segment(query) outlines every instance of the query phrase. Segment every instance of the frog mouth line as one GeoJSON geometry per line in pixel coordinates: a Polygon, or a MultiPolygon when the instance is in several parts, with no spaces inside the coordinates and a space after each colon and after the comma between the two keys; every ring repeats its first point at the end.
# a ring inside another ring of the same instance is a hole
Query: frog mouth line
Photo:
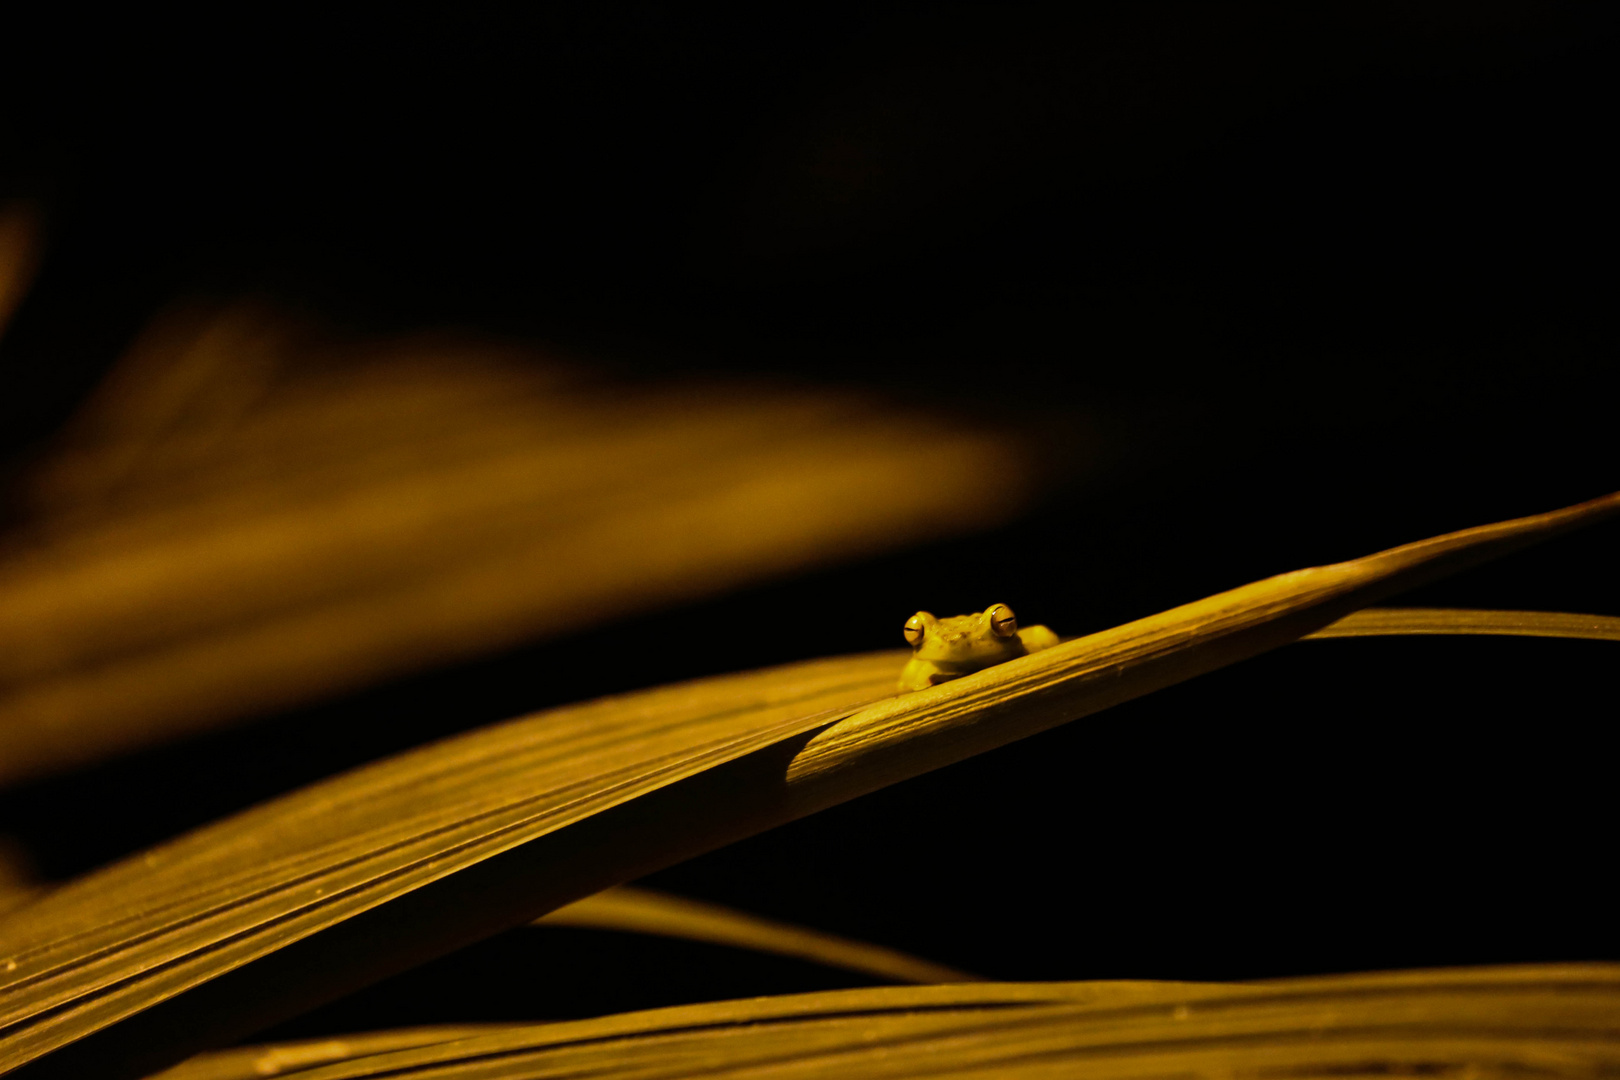
{"type": "Polygon", "coordinates": [[[970,661],[926,660],[926,658],[918,657],[931,665],[941,672],[962,675],[971,674],[983,669],[983,663],[977,664],[970,661]]]}

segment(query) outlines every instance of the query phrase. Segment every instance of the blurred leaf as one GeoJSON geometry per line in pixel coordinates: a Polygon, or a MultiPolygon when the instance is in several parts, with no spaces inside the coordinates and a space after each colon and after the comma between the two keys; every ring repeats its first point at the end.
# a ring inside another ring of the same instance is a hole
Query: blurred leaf
{"type": "Polygon", "coordinates": [[[153,329],[84,409],[56,454],[39,465],[27,490],[32,520],[0,558],[0,784],[53,771],[239,717],[284,708],[431,665],[474,657],[778,574],[964,530],[1014,508],[1030,487],[1024,451],[1003,437],[826,390],[738,383],[634,385],[598,380],[518,352],[439,339],[337,344],[270,311],[181,312],[153,329]]]}
{"type": "Polygon", "coordinates": [[[891,949],[744,913],[726,907],[639,888],[621,887],[611,889],[558,909],[536,921],[536,925],[556,925],[668,936],[794,957],[827,966],[909,983],[948,983],[976,981],[980,978],[891,949]]]}
{"type": "Polygon", "coordinates": [[[30,287],[39,260],[41,244],[39,215],[33,207],[24,203],[0,204],[0,336],[4,332],[12,316],[30,287]]]}
{"type": "Polygon", "coordinates": [[[0,914],[20,905],[38,894],[40,890],[26,852],[8,837],[0,836],[0,914]]]}
{"type": "Polygon", "coordinates": [[[1349,637],[1400,635],[1490,635],[1568,638],[1620,641],[1620,617],[1549,612],[1413,608],[1371,608],[1355,612],[1332,624],[1306,636],[1306,640],[1349,637]]]}
{"type": "MultiPolygon", "coordinates": [[[[506,1028],[452,1041],[369,1054],[358,1045],[340,1062],[295,1073],[304,1080],[346,1080],[370,1077],[508,1078],[653,1076],[890,1077],[933,1075],[1136,1077],[1331,1076],[1415,1075],[1603,1077],[1620,1068],[1620,965],[1550,965],[1330,977],[1248,984],[1124,983],[983,984],[930,988],[879,988],[681,1007],[576,1022],[506,1028]]],[[[233,1080],[257,1075],[244,1067],[274,1061],[279,1048],[261,1047],[202,1057],[162,1074],[163,1080],[233,1080]]]]}
{"type": "Polygon", "coordinates": [[[0,921],[0,1069],[44,1057],[42,1074],[130,1074],[259,1027],[608,887],[748,835],[1290,642],[1384,597],[1620,512],[1617,494],[1552,512],[1452,533],[1342,563],[1283,574],[1048,649],[937,687],[890,696],[904,652],[835,658],[657,689],[545,712],[434,744],[291,794],[72,883],[0,921]]]}

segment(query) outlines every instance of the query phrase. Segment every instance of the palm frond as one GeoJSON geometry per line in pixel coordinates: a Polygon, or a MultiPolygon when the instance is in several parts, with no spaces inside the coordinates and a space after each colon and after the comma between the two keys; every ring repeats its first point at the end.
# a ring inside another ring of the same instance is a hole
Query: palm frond
{"type": "Polygon", "coordinates": [[[1620,617],[1553,612],[1422,608],[1371,608],[1358,611],[1306,636],[1304,640],[1393,635],[1478,635],[1539,637],[1620,641],[1620,617]]]}
{"type": "Polygon", "coordinates": [[[547,1077],[839,1077],[845,1080],[914,1076],[1087,1077],[1375,1076],[1414,1075],[1604,1077],[1620,1065],[1620,965],[1551,965],[1325,977],[1245,984],[1127,983],[980,984],[923,988],[888,987],[680,1007],[569,1023],[517,1026],[400,1049],[344,1040],[241,1050],[202,1057],[161,1074],[161,1080],[247,1080],[250,1068],[327,1053],[332,1063],[292,1072],[302,1080],[362,1080],[373,1077],[502,1080],[547,1077]]]}
{"type": "Polygon", "coordinates": [[[1283,574],[1083,638],[921,692],[892,696],[903,652],[836,658],[674,686],[541,713],[429,746],[305,789],[72,883],[0,921],[0,1069],[48,1056],[51,1069],[134,1069],[173,1060],[211,1040],[235,1036],[623,881],[803,815],[1293,641],[1385,596],[1620,512],[1618,493],[1560,510],[1440,536],[1344,563],[1283,574]]]}
{"type": "Polygon", "coordinates": [[[178,314],[156,324],[87,404],[57,449],[27,478],[29,520],[0,555],[0,784],[16,782],[256,714],[291,707],[401,674],[559,636],[747,583],[972,527],[963,504],[1009,513],[1031,489],[1027,453],[1012,440],[849,392],[737,382],[662,387],[593,379],[548,357],[466,341],[416,339],[358,345],[332,342],[272,311],[242,306],[178,314]]]}
{"type": "Polygon", "coordinates": [[[979,977],[881,946],[756,916],[723,906],[629,886],[610,889],[558,909],[536,921],[537,926],[553,925],[660,935],[781,955],[890,980],[914,983],[947,983],[977,981],[979,977]]]}

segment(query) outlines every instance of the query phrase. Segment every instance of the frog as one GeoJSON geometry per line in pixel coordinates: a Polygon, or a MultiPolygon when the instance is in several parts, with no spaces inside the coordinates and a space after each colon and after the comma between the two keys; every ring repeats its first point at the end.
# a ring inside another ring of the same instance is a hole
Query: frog
{"type": "Polygon", "coordinates": [[[937,618],[930,612],[920,610],[904,623],[903,635],[914,651],[900,676],[899,691],[909,692],[940,684],[1022,656],[1056,646],[1061,639],[1044,624],[1019,629],[1016,616],[1009,606],[997,603],[980,612],[955,617],[937,618]]]}

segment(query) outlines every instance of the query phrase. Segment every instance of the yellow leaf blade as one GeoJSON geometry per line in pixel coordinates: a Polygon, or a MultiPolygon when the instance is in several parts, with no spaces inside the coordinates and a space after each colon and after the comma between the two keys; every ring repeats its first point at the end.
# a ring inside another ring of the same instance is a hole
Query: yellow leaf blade
{"type": "Polygon", "coordinates": [[[974,527],[960,506],[975,505],[987,521],[1014,510],[1030,489],[1028,453],[1008,438],[841,390],[719,382],[693,387],[594,382],[545,358],[468,342],[423,340],[316,350],[275,312],[242,308],[162,322],[137,346],[31,479],[32,513],[0,549],[0,784],[13,783],[252,715],[288,708],[400,675],[570,633],[739,585],[974,527]]]}
{"type": "MultiPolygon", "coordinates": [[[[873,1078],[930,1075],[1149,1077],[1177,1076],[1516,1075],[1602,1077],[1620,1065],[1620,966],[1592,964],[1465,969],[1293,979],[1245,984],[1131,983],[978,984],[921,988],[888,987],[696,1005],[563,1023],[505,1027],[459,1039],[366,1055],[297,1073],[301,1080],[560,1077],[737,1076],[873,1078]]],[[[237,1080],[250,1074],[207,1071],[219,1059],[209,1054],[162,1074],[162,1080],[237,1080]]]]}
{"type": "Polygon", "coordinates": [[[793,957],[828,966],[894,980],[923,984],[977,981],[981,978],[892,949],[740,912],[723,906],[638,888],[622,887],[608,890],[559,909],[537,920],[536,925],[568,926],[667,936],[793,957]]]}
{"type": "Polygon", "coordinates": [[[654,869],[855,796],[1287,643],[1393,593],[1620,512],[1619,493],[1569,508],[1441,536],[1340,564],[1279,575],[913,694],[889,696],[904,653],[838,658],[676,686],[550,711],[427,747],[300,791],[69,886],[0,922],[0,1069],[52,1054],[52,1066],[102,1069],[180,1050],[183,1038],[228,1038],[654,869]]]}
{"type": "Polygon", "coordinates": [[[802,801],[817,808],[937,768],[1296,640],[1390,595],[1620,513],[1620,492],[1564,509],[1455,532],[1346,562],[1278,575],[993,667],[977,674],[872,705],[818,733],[790,765],[788,783],[802,801]]]}
{"type": "Polygon", "coordinates": [[[1620,641],[1620,617],[1552,612],[1468,609],[1406,608],[1368,608],[1351,614],[1306,636],[1304,640],[1393,635],[1474,635],[1515,636],[1620,641]]]}

